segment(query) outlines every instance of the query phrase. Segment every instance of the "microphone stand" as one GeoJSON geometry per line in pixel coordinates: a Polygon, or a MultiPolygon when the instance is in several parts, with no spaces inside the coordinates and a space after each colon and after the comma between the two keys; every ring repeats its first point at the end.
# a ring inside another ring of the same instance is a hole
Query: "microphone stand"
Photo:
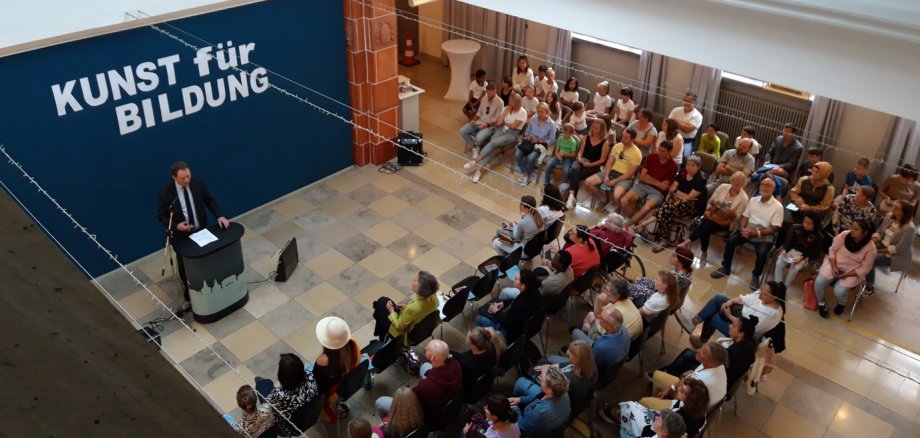
{"type": "Polygon", "coordinates": [[[171,242],[173,235],[172,225],[175,211],[173,207],[178,199],[178,196],[170,205],[170,213],[166,232],[166,236],[164,248],[164,258],[161,273],[161,277],[165,277],[167,259],[170,266],[171,271],[177,285],[176,292],[176,309],[174,313],[177,317],[182,318],[186,311],[181,307],[183,296],[182,281],[179,277],[172,256],[172,249],[171,242]]]}

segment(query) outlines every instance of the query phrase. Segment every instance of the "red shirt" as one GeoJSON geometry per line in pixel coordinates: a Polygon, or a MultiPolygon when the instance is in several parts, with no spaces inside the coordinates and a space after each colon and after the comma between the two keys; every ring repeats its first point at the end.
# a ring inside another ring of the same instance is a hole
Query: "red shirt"
{"type": "MultiPolygon", "coordinates": [[[[678,164],[672,159],[668,159],[665,163],[661,163],[658,153],[651,153],[645,160],[643,167],[647,172],[647,175],[660,181],[667,181],[670,183],[674,181],[679,170],[678,164]]],[[[668,189],[663,190],[659,189],[665,196],[668,192],[668,189]]]]}
{"type": "Polygon", "coordinates": [[[600,265],[600,253],[594,247],[593,243],[589,241],[584,245],[577,245],[569,244],[563,248],[572,256],[571,268],[573,269],[574,277],[578,278],[591,268],[600,265]]]}

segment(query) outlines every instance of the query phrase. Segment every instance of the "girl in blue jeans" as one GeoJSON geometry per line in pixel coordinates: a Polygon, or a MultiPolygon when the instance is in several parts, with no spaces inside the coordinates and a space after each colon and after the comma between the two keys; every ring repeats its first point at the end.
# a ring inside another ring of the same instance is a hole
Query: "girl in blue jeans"
{"type": "Polygon", "coordinates": [[[523,186],[528,185],[535,167],[536,161],[540,154],[534,145],[542,145],[545,147],[555,141],[556,133],[556,125],[550,118],[549,106],[545,103],[541,103],[537,109],[537,114],[532,117],[528,123],[522,142],[518,146],[515,152],[515,160],[520,170],[522,175],[518,182],[523,186]]]}

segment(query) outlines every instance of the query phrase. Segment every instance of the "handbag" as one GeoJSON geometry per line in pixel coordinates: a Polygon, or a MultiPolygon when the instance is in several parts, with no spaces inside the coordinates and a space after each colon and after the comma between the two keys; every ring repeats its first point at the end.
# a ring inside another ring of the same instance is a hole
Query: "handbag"
{"type": "Polygon", "coordinates": [[[813,311],[818,311],[818,303],[814,286],[815,286],[815,277],[813,276],[805,281],[803,289],[803,307],[808,310],[813,311]]]}
{"type": "Polygon", "coordinates": [[[534,151],[535,145],[532,141],[526,139],[522,141],[522,142],[518,144],[517,148],[519,149],[526,154],[528,154],[534,151]]]}
{"type": "Polygon", "coordinates": [[[397,359],[397,364],[405,369],[409,375],[415,377],[419,376],[421,361],[413,347],[403,347],[397,359]]]}

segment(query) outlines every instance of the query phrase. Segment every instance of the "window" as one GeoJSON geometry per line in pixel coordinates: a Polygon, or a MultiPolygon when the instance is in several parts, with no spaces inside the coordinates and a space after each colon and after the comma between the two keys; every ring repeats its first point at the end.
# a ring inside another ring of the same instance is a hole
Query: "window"
{"type": "Polygon", "coordinates": [[[793,89],[780,85],[766,82],[756,79],[724,71],[722,73],[722,78],[742,83],[776,93],[782,94],[799,99],[806,99],[810,101],[814,101],[814,95],[811,93],[793,89]]]}
{"type": "Polygon", "coordinates": [[[632,53],[636,55],[641,55],[643,51],[640,49],[596,38],[586,35],[572,32],[572,38],[600,45],[624,52],[632,53]]]}

